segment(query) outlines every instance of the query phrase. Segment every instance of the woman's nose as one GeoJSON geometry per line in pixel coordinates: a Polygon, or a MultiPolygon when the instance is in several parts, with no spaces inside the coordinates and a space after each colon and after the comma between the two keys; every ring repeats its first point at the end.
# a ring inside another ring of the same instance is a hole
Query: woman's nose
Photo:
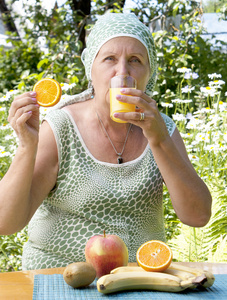
{"type": "Polygon", "coordinates": [[[129,75],[129,68],[126,60],[119,60],[119,61],[116,67],[117,67],[116,70],[116,75],[129,75]]]}

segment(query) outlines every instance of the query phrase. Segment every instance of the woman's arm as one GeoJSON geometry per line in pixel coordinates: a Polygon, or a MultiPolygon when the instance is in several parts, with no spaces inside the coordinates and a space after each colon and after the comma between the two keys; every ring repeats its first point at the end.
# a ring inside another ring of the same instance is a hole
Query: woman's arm
{"type": "Polygon", "coordinates": [[[169,192],[174,209],[177,215],[182,222],[190,226],[199,227],[206,225],[210,218],[211,214],[211,209],[212,199],[209,190],[205,184],[197,174],[189,159],[182,139],[177,128],[176,128],[172,136],[168,136],[160,143],[155,145],[151,144],[152,151],[157,164],[159,168],[169,192]]]}
{"type": "Polygon", "coordinates": [[[177,129],[176,128],[171,138],[164,121],[158,109],[156,101],[152,99],[142,91],[128,88],[123,92],[127,95],[120,96],[121,101],[135,104],[138,108],[136,112],[115,114],[114,116],[122,119],[141,127],[144,135],[147,139],[155,159],[169,192],[175,211],[182,222],[188,225],[198,227],[203,226],[209,221],[211,214],[211,209],[212,199],[208,188],[198,175],[190,162],[182,139],[177,129]],[[141,122],[141,112],[144,113],[145,118],[141,122]]]}
{"type": "Polygon", "coordinates": [[[29,221],[43,200],[48,194],[55,184],[58,170],[58,157],[55,139],[52,131],[47,122],[44,122],[39,131],[38,107],[31,98],[29,92],[16,98],[11,107],[9,115],[9,121],[19,137],[19,145],[15,156],[9,169],[3,178],[0,183],[0,235],[6,235],[11,234],[22,229],[29,221]]]}
{"type": "Polygon", "coordinates": [[[48,194],[55,185],[58,169],[58,157],[56,144],[54,136],[47,122],[44,122],[40,130],[40,135],[37,153],[35,148],[25,148],[19,147],[12,163],[8,171],[0,182],[0,235],[9,235],[22,229],[29,221],[37,209],[48,194]]]}

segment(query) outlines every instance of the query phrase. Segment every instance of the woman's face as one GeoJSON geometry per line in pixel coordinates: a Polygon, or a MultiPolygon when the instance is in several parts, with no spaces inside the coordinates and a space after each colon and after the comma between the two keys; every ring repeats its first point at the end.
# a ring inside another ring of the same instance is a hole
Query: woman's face
{"type": "Polygon", "coordinates": [[[103,45],[97,55],[94,61],[92,68],[91,74],[92,78],[92,82],[95,92],[95,98],[105,100],[105,102],[109,104],[109,87],[111,78],[117,75],[129,75],[135,78],[137,82],[137,89],[145,91],[146,86],[149,79],[150,73],[150,68],[148,56],[147,51],[143,44],[136,39],[129,37],[117,37],[110,40],[103,45]]]}

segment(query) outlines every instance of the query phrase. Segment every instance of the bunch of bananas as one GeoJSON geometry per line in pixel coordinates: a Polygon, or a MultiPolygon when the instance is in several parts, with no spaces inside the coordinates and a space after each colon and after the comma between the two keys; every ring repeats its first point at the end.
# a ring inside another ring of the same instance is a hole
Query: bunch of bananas
{"type": "Polygon", "coordinates": [[[207,271],[201,269],[197,269],[180,265],[172,262],[170,266],[165,271],[161,272],[149,272],[140,267],[135,266],[126,266],[117,268],[112,270],[110,274],[100,277],[97,282],[97,287],[98,291],[104,294],[107,294],[115,292],[130,290],[151,290],[171,292],[179,292],[189,288],[192,289],[200,286],[204,288],[207,288],[212,286],[214,282],[215,278],[213,274],[207,271]]]}

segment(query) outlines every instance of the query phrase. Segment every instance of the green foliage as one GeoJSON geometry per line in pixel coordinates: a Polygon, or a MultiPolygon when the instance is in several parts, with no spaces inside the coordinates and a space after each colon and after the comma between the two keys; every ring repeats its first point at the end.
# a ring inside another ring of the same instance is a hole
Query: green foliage
{"type": "Polygon", "coordinates": [[[26,2],[22,3],[25,12],[25,16],[18,16],[20,21],[20,27],[24,34],[22,41],[9,33],[9,37],[8,41],[14,46],[10,49],[0,49],[0,74],[3,79],[0,84],[0,93],[14,88],[18,88],[23,91],[31,90],[36,81],[44,77],[54,77],[58,82],[75,83],[75,93],[79,92],[85,88],[87,84],[84,74],[84,69],[80,57],[80,53],[83,46],[79,40],[81,26],[77,25],[84,21],[82,17],[77,15],[77,12],[71,10],[68,5],[52,10],[51,14],[48,14],[47,10],[41,6],[41,1],[37,0],[35,7],[26,2]]]}
{"type": "MultiPolygon", "coordinates": [[[[171,96],[168,91],[175,91],[181,78],[176,69],[183,67],[190,68],[199,75],[199,85],[207,85],[207,74],[217,72],[222,75],[222,78],[227,78],[227,70],[225,66],[226,62],[226,54],[221,50],[227,45],[222,41],[217,41],[215,47],[208,41],[201,37],[206,32],[203,26],[202,19],[202,10],[198,2],[186,0],[187,1],[171,0],[167,1],[158,1],[158,5],[155,1],[143,1],[137,8],[133,9],[134,13],[138,15],[142,21],[146,20],[147,25],[156,23],[159,21],[161,25],[161,29],[153,33],[157,52],[158,62],[158,78],[156,87],[156,91],[160,94],[160,102],[168,95],[168,101],[171,96]],[[174,25],[174,21],[173,16],[177,16],[180,20],[179,26],[174,25]]],[[[227,82],[224,86],[227,87],[227,82]]]]}
{"type": "Polygon", "coordinates": [[[21,231],[10,236],[0,236],[0,272],[20,271],[21,269],[21,262],[23,246],[24,244],[27,240],[27,230],[26,228],[21,231]]]}
{"type": "Polygon", "coordinates": [[[201,21],[201,16],[197,10],[184,15],[183,15],[179,29],[168,32],[169,31],[159,31],[154,33],[154,37],[157,49],[158,61],[158,70],[159,74],[156,88],[160,95],[165,95],[168,90],[173,91],[176,89],[180,80],[180,75],[177,71],[178,68],[185,67],[190,68],[199,75],[199,85],[207,85],[207,73],[215,73],[218,68],[218,73],[222,75],[222,78],[227,78],[227,70],[225,67],[226,54],[221,51],[221,47],[216,46],[214,50],[213,47],[209,42],[204,40],[201,36],[204,31],[201,21]]]}
{"type": "Polygon", "coordinates": [[[224,10],[225,10],[226,12],[227,4],[226,0],[210,0],[204,3],[206,4],[203,5],[203,9],[205,13],[218,13],[224,10]]]}
{"type": "MultiPolygon", "coordinates": [[[[226,60],[226,54],[222,52],[220,46],[213,46],[202,38],[204,31],[201,21],[202,11],[197,1],[163,0],[154,1],[142,0],[132,10],[147,26],[152,19],[161,20],[162,28],[153,34],[156,45],[158,58],[158,78],[154,97],[158,103],[161,110],[174,118],[183,137],[190,157],[197,172],[210,188],[214,200],[212,218],[204,229],[192,228],[181,224],[173,209],[168,191],[164,185],[164,211],[167,240],[173,246],[175,259],[181,260],[194,260],[227,261],[226,254],[226,190],[222,187],[226,187],[226,109],[221,111],[225,97],[226,83],[219,81],[220,85],[217,87],[215,80],[211,82],[207,75],[218,72],[224,81],[227,77],[226,60]],[[174,16],[180,16],[181,21],[179,26],[167,26],[167,20],[174,16]],[[192,122],[186,118],[188,112],[200,121],[201,127],[194,128],[192,122]],[[214,135],[210,134],[207,128],[211,128],[214,135]],[[198,78],[192,78],[192,74],[197,74],[198,78]],[[214,95],[208,92],[215,90],[214,95]],[[222,145],[224,151],[219,150],[222,145]],[[185,77],[186,72],[190,77],[185,77]]],[[[7,121],[8,111],[15,94],[31,90],[35,82],[43,77],[52,77],[59,81],[64,87],[63,94],[75,94],[85,89],[87,85],[83,66],[80,57],[83,46],[80,41],[80,37],[83,25],[89,30],[98,15],[102,15],[111,6],[112,11],[121,12],[122,8],[117,1],[110,1],[92,0],[91,16],[82,16],[71,9],[71,0],[64,5],[48,13],[41,5],[41,1],[37,0],[35,5],[30,5],[28,1],[23,1],[25,15],[20,17],[20,27],[24,33],[23,39],[18,39],[15,35],[9,34],[9,40],[12,44],[12,48],[8,49],[0,48],[0,152],[0,179],[4,176],[12,160],[17,144],[16,138],[7,121]],[[44,47],[39,43],[44,40],[44,47]]],[[[22,247],[27,238],[26,229],[19,233],[9,236],[0,236],[0,271],[20,270],[22,247]]]]}
{"type": "Polygon", "coordinates": [[[19,84],[22,78],[26,72],[32,73],[37,71],[37,65],[41,58],[42,54],[37,45],[32,44],[28,41],[19,41],[16,37],[11,35],[11,38],[8,40],[12,43],[13,47],[12,49],[4,49],[2,46],[0,49],[0,79],[1,77],[0,86],[0,92],[5,92],[14,88],[19,84]]]}
{"type": "Polygon", "coordinates": [[[223,186],[219,185],[221,183],[220,180],[218,185],[216,185],[215,182],[210,183],[210,188],[214,200],[212,210],[212,217],[209,223],[205,227],[201,228],[194,228],[181,224],[179,229],[181,233],[180,235],[174,237],[169,243],[173,250],[174,258],[179,261],[198,261],[221,262],[227,262],[227,221],[226,214],[227,196],[223,186]]]}

